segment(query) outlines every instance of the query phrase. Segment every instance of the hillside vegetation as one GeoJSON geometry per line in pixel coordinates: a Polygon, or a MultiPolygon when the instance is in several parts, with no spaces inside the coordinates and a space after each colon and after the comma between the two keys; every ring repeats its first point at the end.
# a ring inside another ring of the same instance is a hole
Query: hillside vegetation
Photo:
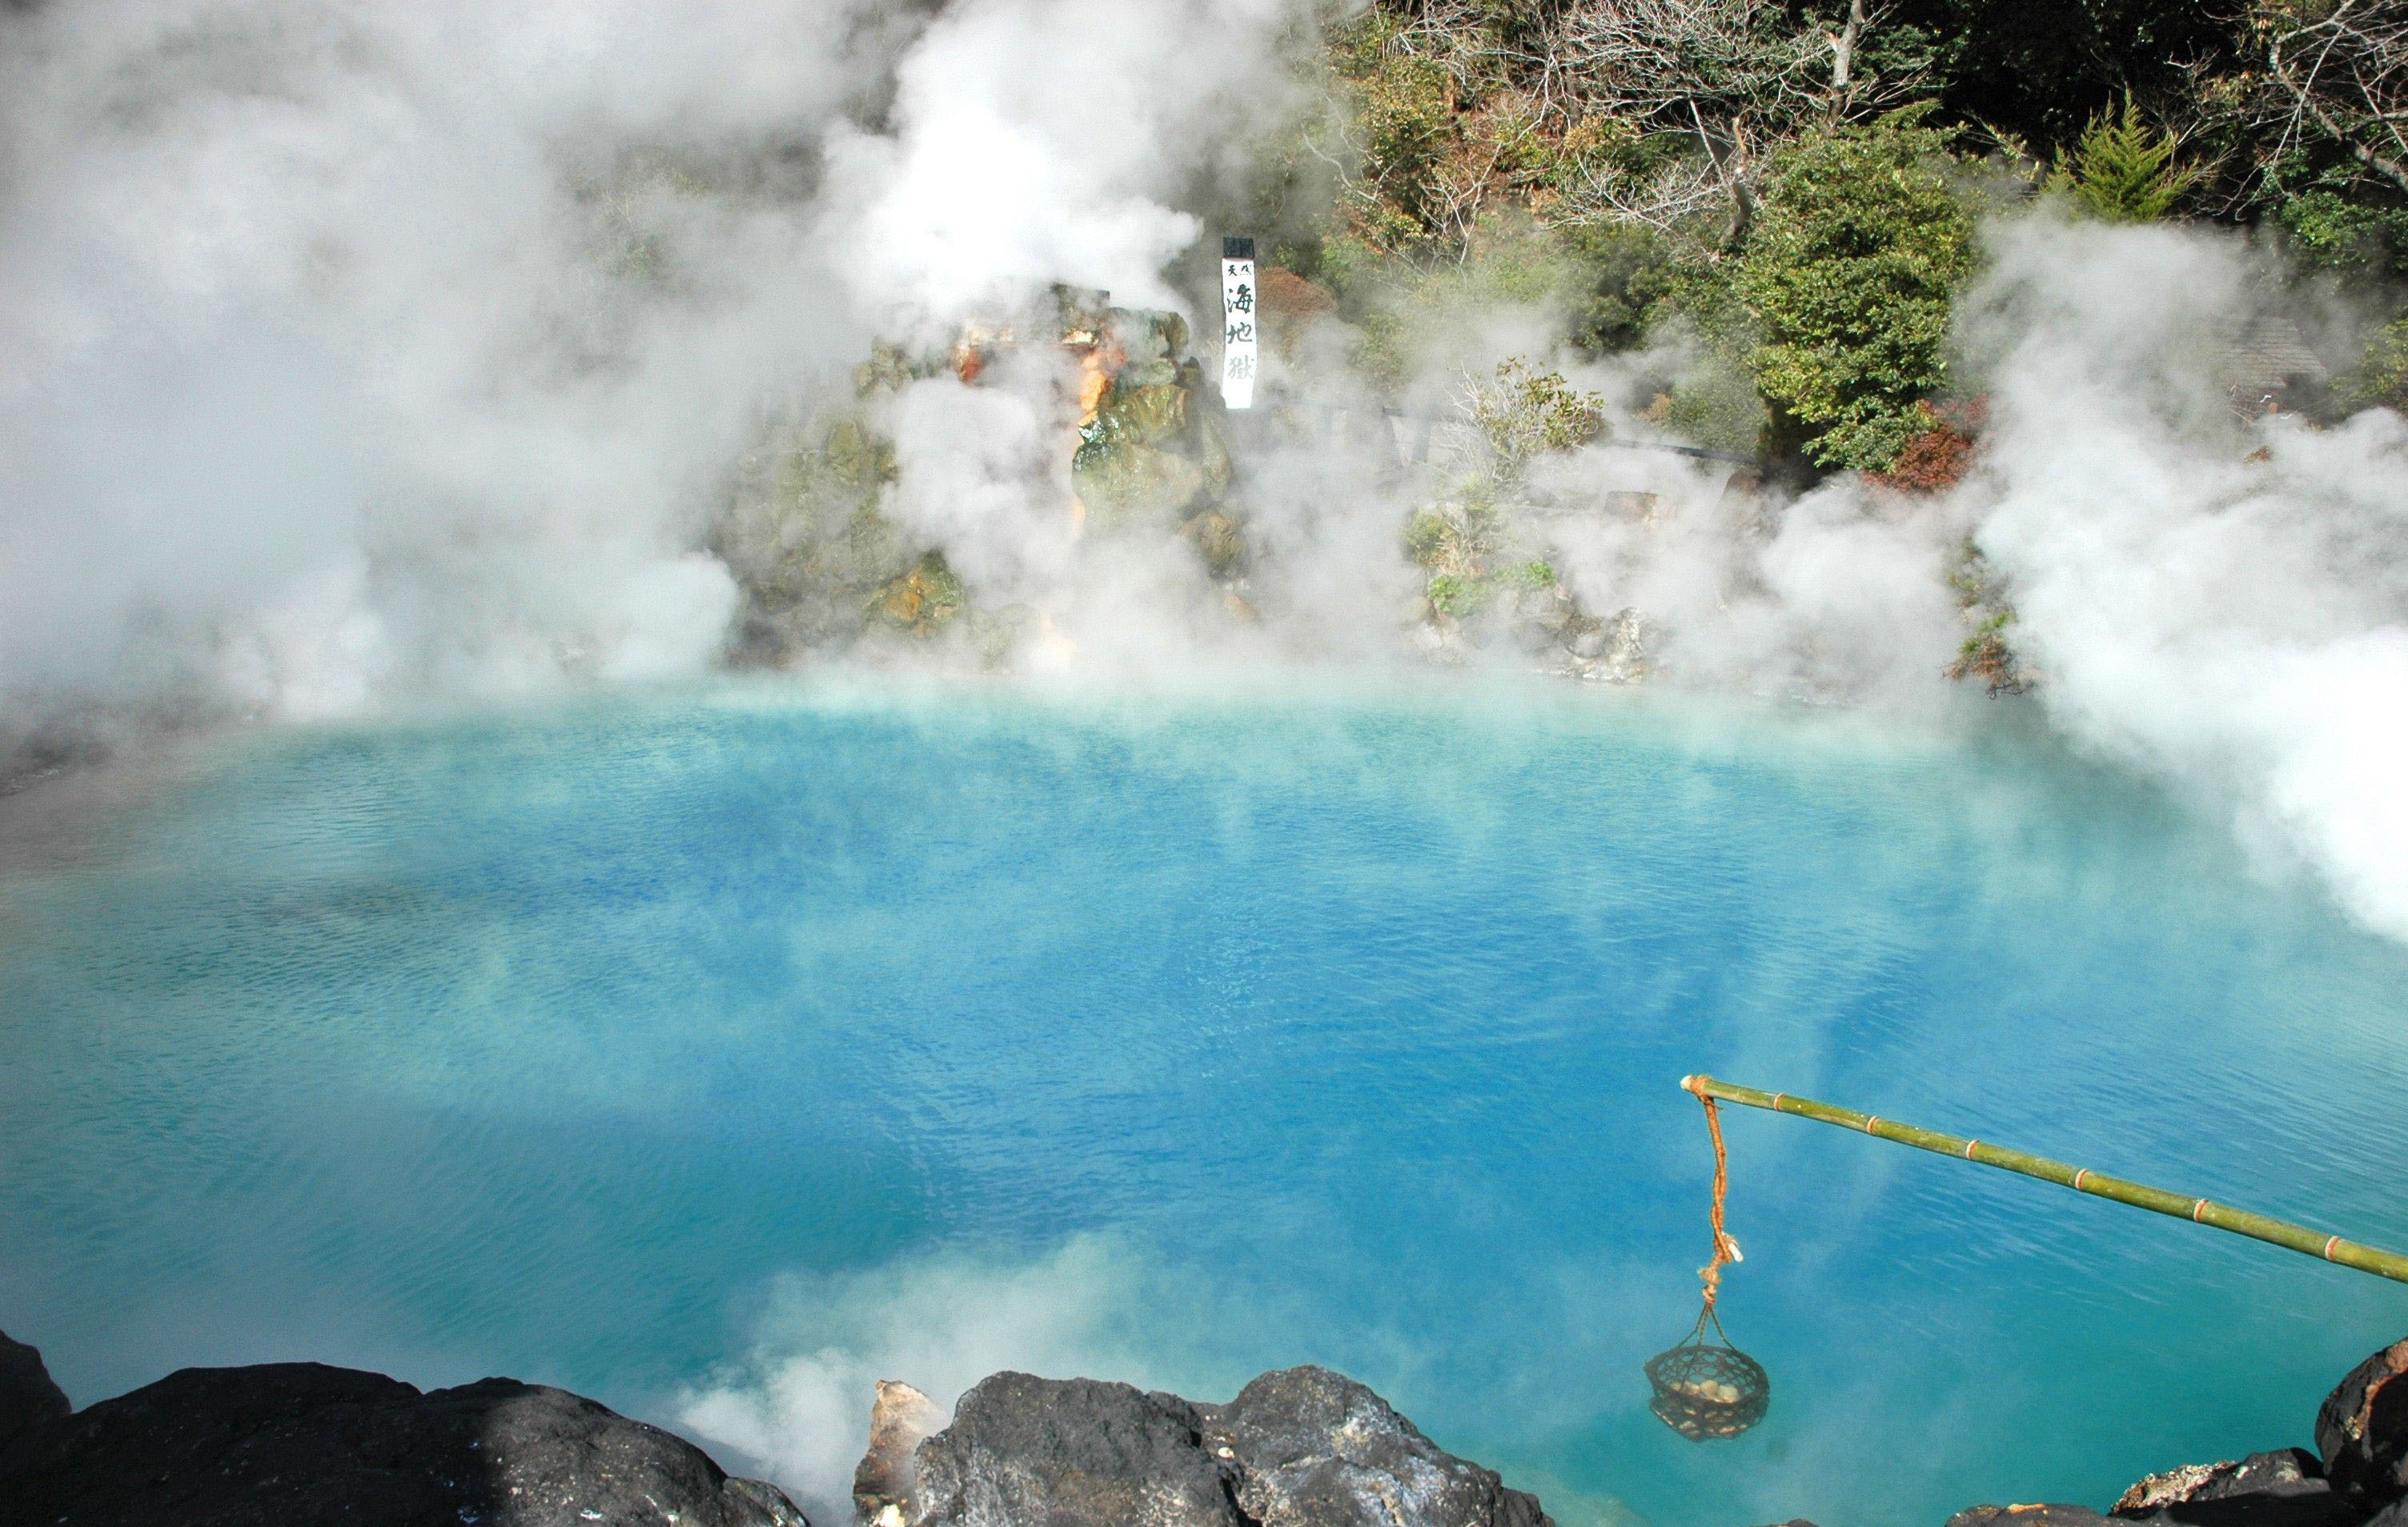
{"type": "MultiPolygon", "coordinates": [[[[2229,7],[2118,0],[1382,0],[1327,29],[1324,112],[1302,125],[1287,156],[1291,194],[1268,209],[1280,262],[1325,285],[1366,338],[1359,363],[1375,376],[1403,373],[1416,311],[1464,297],[1559,300],[1572,316],[1570,341],[1595,353],[1630,350],[1674,334],[1695,337],[1709,357],[1666,401],[1668,421],[1707,443],[1789,457],[1816,469],[1916,474],[1947,450],[1951,299],[1979,269],[1981,216],[2046,197],[2067,215],[2126,222],[2181,218],[2259,228],[2289,246],[2298,268],[2333,277],[2390,311],[2408,239],[2408,0],[2234,0],[2229,7]]],[[[2408,324],[2394,323],[2342,388],[2344,402],[2395,400],[2408,388],[2408,324]]]]}

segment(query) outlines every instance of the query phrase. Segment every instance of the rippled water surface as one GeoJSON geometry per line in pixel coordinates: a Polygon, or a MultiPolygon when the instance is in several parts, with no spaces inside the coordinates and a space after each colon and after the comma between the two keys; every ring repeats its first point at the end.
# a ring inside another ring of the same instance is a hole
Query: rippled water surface
{"type": "Polygon", "coordinates": [[[326,1356],[442,1383],[496,1371],[566,1383],[714,1436],[824,1496],[877,1376],[947,1387],[1000,1364],[1109,1372],[1217,1399],[1262,1366],[1321,1360],[1371,1380],[1446,1445],[1500,1466],[1566,1521],[1913,1523],[1979,1500],[2105,1500],[2143,1470],[2307,1440],[2315,1402],[2349,1362],[2408,1329],[2408,1292],[2273,1249],[1792,1119],[1733,1117],[1729,1329],[1774,1375],[1770,1419],[1740,1441],[1690,1445],[1648,1416],[1638,1364],[1693,1319],[1710,1159],[1688,1070],[1810,1093],[2401,1245],[2408,1244],[2408,952],[2350,930],[2311,891],[2251,878],[2221,825],[2046,746],[2011,706],[1942,736],[1633,705],[1589,695],[1159,700],[1126,706],[1010,695],[752,688],[488,719],[249,738],[108,828],[92,856],[0,881],[0,1326],[41,1344],[80,1401],[191,1363],[326,1356]]]}

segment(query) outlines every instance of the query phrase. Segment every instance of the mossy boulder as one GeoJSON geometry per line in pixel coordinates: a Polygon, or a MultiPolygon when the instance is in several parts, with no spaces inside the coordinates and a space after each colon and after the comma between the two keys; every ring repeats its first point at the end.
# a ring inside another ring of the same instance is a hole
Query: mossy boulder
{"type": "Polygon", "coordinates": [[[1175,518],[1194,505],[1205,488],[1202,469],[1192,458],[1149,444],[1122,440],[1090,452],[1083,447],[1074,466],[1074,483],[1094,521],[1107,527],[1136,519],[1175,518]]]}
{"type": "Polygon", "coordinates": [[[1234,477],[1230,456],[1217,426],[1218,401],[1208,389],[1201,366],[1186,352],[1189,337],[1186,321],[1176,313],[1114,308],[1110,315],[1110,341],[1119,348],[1113,372],[1082,429],[1073,464],[1074,487],[1094,525],[1104,529],[1139,521],[1175,526],[1218,506],[1234,477]]]}
{"type": "Polygon", "coordinates": [[[859,418],[848,415],[832,423],[824,440],[820,464],[831,485],[865,498],[874,498],[884,485],[895,480],[899,473],[894,444],[875,433],[859,418]]]}
{"type": "Polygon", "coordinates": [[[1217,510],[1207,510],[1193,517],[1181,526],[1181,535],[1193,545],[1212,578],[1226,581],[1243,574],[1247,549],[1242,530],[1236,518],[1217,510]]]}
{"type": "Polygon", "coordinates": [[[711,547],[734,574],[745,598],[736,644],[739,660],[777,664],[811,647],[848,640],[860,632],[865,604],[882,586],[911,570],[918,549],[882,511],[885,494],[896,473],[894,447],[856,411],[780,427],[742,469],[711,535],[711,547]]]}
{"type": "Polygon", "coordinates": [[[1189,420],[1189,394],[1174,382],[1131,386],[1126,372],[1117,380],[1108,404],[1132,438],[1154,445],[1184,439],[1189,420]]]}
{"type": "Polygon", "coordinates": [[[1180,521],[1209,505],[1226,490],[1231,475],[1227,451],[1203,417],[1191,389],[1175,382],[1128,385],[1125,373],[1104,392],[1095,419],[1081,430],[1081,443],[1073,460],[1074,487],[1095,521],[1106,526],[1140,520],[1180,521]]]}
{"type": "Polygon", "coordinates": [[[888,627],[921,639],[935,635],[963,613],[968,602],[959,579],[951,571],[940,553],[932,551],[923,556],[910,570],[882,586],[872,597],[867,609],[871,619],[888,627]]]}

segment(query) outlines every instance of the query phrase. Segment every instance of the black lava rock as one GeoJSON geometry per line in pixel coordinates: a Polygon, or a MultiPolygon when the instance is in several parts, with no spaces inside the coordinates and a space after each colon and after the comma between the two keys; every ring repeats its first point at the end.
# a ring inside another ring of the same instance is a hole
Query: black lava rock
{"type": "Polygon", "coordinates": [[[2363,1523],[2361,1527],[2408,1527],[2408,1497],[2404,1497],[2363,1523]]]}
{"type": "Polygon", "coordinates": [[[1968,1508],[1948,1519],[1947,1527],[2117,1527],[2116,1520],[2084,1506],[2062,1504],[1985,1505],[1968,1508]]]}
{"type": "Polygon", "coordinates": [[[2318,1459],[2300,1449],[2283,1449],[2212,1464],[2188,1465],[2151,1477],[2131,1487],[2116,1504],[2113,1515],[2128,1520],[2182,1524],[2186,1527],[2357,1527],[2364,1513],[2349,1498],[2335,1491],[2323,1477],[2318,1459]]]}
{"type": "Polygon", "coordinates": [[[2335,1490],[2356,1498],[2363,1506],[2378,1508],[2408,1495],[2408,1338],[2368,1356],[2326,1398],[2316,1417],[2315,1436],[2325,1473],[2335,1490]]]}
{"type": "Polygon", "coordinates": [[[1144,1393],[1128,1385],[1083,1378],[1051,1380],[1010,1371],[989,1377],[961,1398],[950,1425],[919,1444],[910,1522],[974,1524],[1024,1523],[1073,1527],[1242,1527],[1233,1498],[1234,1474],[1201,1447],[1196,1410],[1173,1395],[1144,1393]]]}
{"type": "Polygon", "coordinates": [[[1203,1407],[1206,1441],[1217,1457],[1226,1448],[1240,1474],[1236,1500],[1248,1517],[1266,1527],[1539,1527],[1548,1520],[1535,1496],[1504,1488],[1498,1474],[1439,1449],[1369,1388],[1326,1368],[1302,1366],[1266,1374],[1250,1382],[1227,1406],[1203,1407]]]}
{"type": "Polygon", "coordinates": [[[685,1441],[566,1391],[499,1378],[426,1393],[384,1376],[308,1363],[179,1371],[146,1388],[27,1429],[0,1452],[0,1527],[588,1527],[592,1523],[678,1522],[682,1527],[808,1527],[802,1516],[774,1486],[729,1477],[705,1454],[685,1441]]]}
{"type": "Polygon", "coordinates": [[[0,1332],[0,1449],[5,1449],[13,1438],[35,1424],[67,1417],[72,1408],[67,1397],[49,1375],[36,1348],[16,1341],[0,1332]]]}
{"type": "Polygon", "coordinates": [[[949,1426],[919,1444],[916,1489],[900,1518],[913,1527],[991,1527],[1005,1522],[1066,1527],[1553,1527],[1534,1496],[1504,1488],[1498,1475],[1439,1449],[1367,1387],[1324,1368],[1299,1367],[1261,1376],[1227,1406],[1214,1406],[1090,1379],[1049,1380],[1012,1372],[992,1376],[963,1397],[949,1426]]]}

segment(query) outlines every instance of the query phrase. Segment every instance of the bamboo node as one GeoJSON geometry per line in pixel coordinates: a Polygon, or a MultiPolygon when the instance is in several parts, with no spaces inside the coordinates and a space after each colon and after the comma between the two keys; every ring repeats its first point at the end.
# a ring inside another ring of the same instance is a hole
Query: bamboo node
{"type": "MultiPolygon", "coordinates": [[[[1697,1076],[1683,1080],[1705,1104],[1720,1158],[1722,1144],[1714,1108],[1716,1098],[1862,1131],[1875,1137],[2011,1171],[2123,1204],[2266,1242],[2372,1275],[2408,1284],[2408,1256],[2329,1234],[2320,1241],[2312,1229],[2200,1197],[2186,1200],[2179,1193],[2017,1150],[1916,1126],[1784,1092],[1765,1092],[1697,1076]]],[[[1717,1182],[1715,1260],[1699,1272],[1708,1294],[1702,1322],[1713,1323],[1713,1301],[1721,1268],[1735,1257],[1725,1255],[1720,1220],[1722,1181],[1717,1182]]]]}

